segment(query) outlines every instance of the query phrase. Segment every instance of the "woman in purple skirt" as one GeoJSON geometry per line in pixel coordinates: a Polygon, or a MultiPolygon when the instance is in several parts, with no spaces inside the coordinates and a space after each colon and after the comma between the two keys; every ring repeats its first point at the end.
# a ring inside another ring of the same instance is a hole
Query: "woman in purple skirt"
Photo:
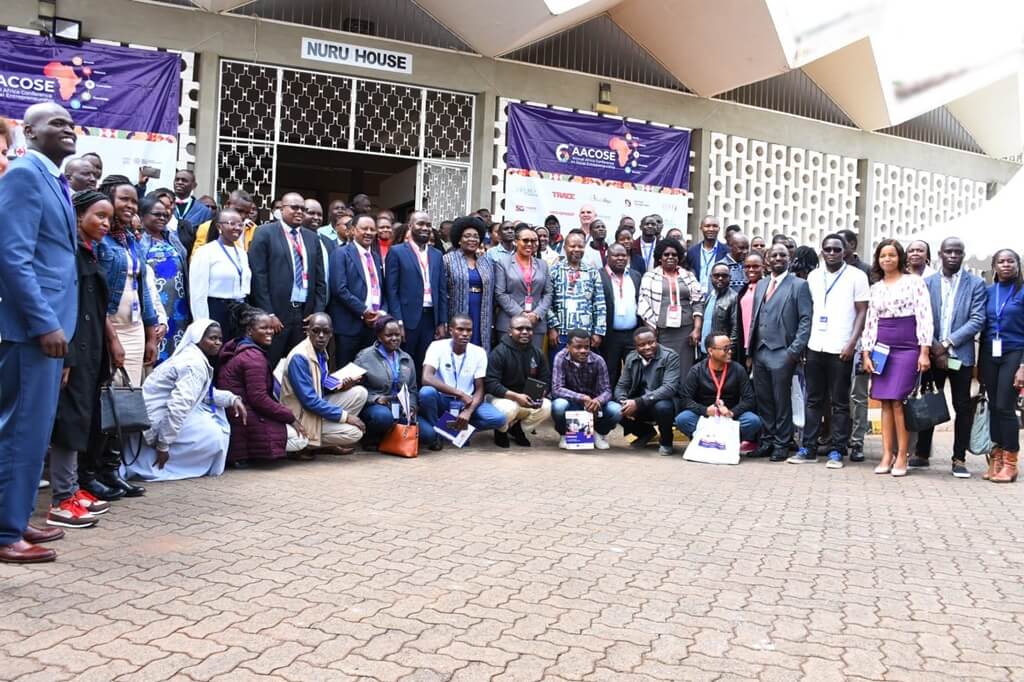
{"type": "Polygon", "coordinates": [[[933,333],[933,324],[929,292],[922,277],[906,273],[907,256],[900,243],[893,239],[883,239],[875,250],[872,274],[876,282],[871,288],[865,328],[862,336],[863,364],[866,371],[872,374],[871,397],[882,403],[882,460],[874,473],[901,477],[907,474],[909,434],[905,425],[902,402],[913,390],[921,373],[930,369],[929,351],[933,333]],[[880,374],[876,374],[871,355],[878,343],[889,347],[888,356],[880,374]]]}

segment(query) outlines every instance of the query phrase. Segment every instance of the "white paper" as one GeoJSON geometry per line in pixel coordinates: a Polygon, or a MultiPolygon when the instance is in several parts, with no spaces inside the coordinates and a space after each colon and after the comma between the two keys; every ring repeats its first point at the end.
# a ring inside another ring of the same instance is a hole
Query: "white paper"
{"type": "Polygon", "coordinates": [[[366,374],[366,370],[363,368],[353,363],[349,363],[349,364],[332,373],[331,376],[340,382],[350,379],[357,379],[366,374]]]}
{"type": "Polygon", "coordinates": [[[410,405],[410,395],[407,384],[403,384],[397,394],[397,399],[403,413],[407,418],[411,416],[410,405]]]}

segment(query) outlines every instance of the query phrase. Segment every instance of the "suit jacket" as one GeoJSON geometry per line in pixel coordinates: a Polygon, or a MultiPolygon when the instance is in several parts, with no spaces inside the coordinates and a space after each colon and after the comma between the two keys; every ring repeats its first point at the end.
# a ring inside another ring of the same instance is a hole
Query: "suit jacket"
{"type": "MultiPolygon", "coordinates": [[[[252,276],[250,300],[253,305],[276,315],[283,323],[292,317],[291,296],[294,278],[293,265],[293,250],[280,221],[263,224],[257,229],[247,253],[252,276]]],[[[302,241],[308,280],[308,290],[306,303],[301,309],[302,317],[325,310],[327,301],[327,288],[318,238],[314,233],[300,228],[298,232],[302,241]]]]}
{"type": "MultiPolygon", "coordinates": [[[[497,304],[497,314],[495,320],[495,328],[503,333],[508,331],[511,318],[523,312],[527,290],[523,276],[513,255],[494,263],[495,283],[495,300],[497,304]]],[[[547,332],[546,316],[553,297],[553,286],[548,265],[542,260],[534,256],[532,282],[533,312],[540,318],[534,329],[535,334],[547,332]]]]}
{"type": "MultiPolygon", "coordinates": [[[[984,329],[986,321],[987,292],[984,281],[979,277],[965,270],[961,270],[960,282],[954,297],[949,339],[953,345],[952,350],[965,366],[973,366],[976,361],[974,338],[984,329]]],[[[941,342],[942,274],[939,272],[928,277],[925,281],[930,295],[934,330],[934,342],[941,342]]]]}
{"type": "Polygon", "coordinates": [[[0,337],[3,341],[26,342],[61,328],[70,342],[76,330],[78,308],[78,280],[76,266],[77,231],[75,215],[68,198],[58,180],[51,174],[42,160],[32,153],[13,161],[0,183],[0,232],[5,242],[0,251],[0,337]]]}
{"type": "Polygon", "coordinates": [[[626,356],[622,372],[613,393],[615,400],[621,404],[626,400],[635,399],[643,407],[649,407],[660,400],[672,400],[677,411],[681,404],[679,389],[681,381],[679,354],[663,345],[659,345],[657,353],[652,361],[654,374],[651,383],[643,385],[645,368],[641,357],[635,349],[626,356]]]}
{"type": "MultiPolygon", "coordinates": [[[[613,289],[614,284],[606,269],[601,269],[600,274],[603,287],[606,305],[606,330],[609,332],[613,331],[613,321],[615,310],[614,308],[616,299],[615,291],[613,289]]],[[[641,274],[629,267],[625,274],[632,280],[634,287],[634,304],[638,300],[640,288],[641,274]]],[[[640,325],[640,320],[638,316],[635,323],[640,325]]],[[[639,260],[642,262],[642,256],[639,260]]]]}
{"type": "MultiPolygon", "coordinates": [[[[359,252],[355,244],[349,243],[342,247],[336,248],[330,253],[330,298],[329,311],[336,334],[356,336],[363,327],[362,315],[367,309],[365,302],[369,289],[369,283],[365,278],[359,252]]],[[[384,276],[380,257],[375,251],[370,250],[371,255],[381,289],[381,309],[387,309],[384,291],[384,276]]]]}
{"type": "Polygon", "coordinates": [[[813,304],[807,282],[789,273],[777,287],[770,301],[764,301],[771,277],[766,277],[759,281],[757,286],[752,314],[750,354],[755,357],[760,349],[775,350],[785,349],[788,354],[796,359],[805,351],[810,336],[813,304]]]}
{"type": "MultiPolygon", "coordinates": [[[[694,274],[698,281],[703,282],[704,273],[702,272],[703,258],[702,254],[703,248],[703,239],[690,248],[686,254],[686,267],[694,274]]],[[[717,241],[710,262],[712,266],[727,255],[730,249],[723,243],[717,241]]]]}
{"type": "MultiPolygon", "coordinates": [[[[423,276],[419,258],[413,244],[403,243],[390,246],[385,261],[385,271],[387,275],[384,284],[387,297],[387,308],[390,314],[402,322],[408,330],[419,326],[423,315],[424,305],[424,295],[423,276]]],[[[427,251],[433,315],[432,328],[448,323],[448,291],[442,255],[438,250],[428,245],[427,251]]]]}

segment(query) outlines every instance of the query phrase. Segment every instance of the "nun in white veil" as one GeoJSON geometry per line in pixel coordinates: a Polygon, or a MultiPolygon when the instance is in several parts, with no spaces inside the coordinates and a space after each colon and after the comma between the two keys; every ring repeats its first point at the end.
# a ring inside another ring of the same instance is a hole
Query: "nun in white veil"
{"type": "Polygon", "coordinates": [[[209,319],[200,319],[191,324],[171,357],[159,365],[143,384],[143,394],[151,427],[144,434],[138,457],[133,457],[132,448],[125,448],[126,476],[150,481],[175,480],[223,474],[229,442],[230,428],[224,408],[234,409],[245,420],[245,409],[240,398],[232,393],[214,388],[211,360],[217,357],[222,344],[222,333],[219,324],[209,319]]]}

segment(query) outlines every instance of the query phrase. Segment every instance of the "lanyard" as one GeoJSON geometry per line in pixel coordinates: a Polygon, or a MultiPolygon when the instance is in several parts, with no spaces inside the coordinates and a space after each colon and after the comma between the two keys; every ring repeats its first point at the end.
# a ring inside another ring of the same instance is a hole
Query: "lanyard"
{"type": "Polygon", "coordinates": [[[400,373],[400,359],[396,351],[391,353],[389,358],[388,353],[378,345],[377,350],[385,361],[388,369],[392,385],[392,397],[397,396],[399,387],[400,373]]]}
{"type": "Polygon", "coordinates": [[[663,274],[664,279],[668,282],[669,285],[670,301],[671,306],[679,306],[679,277],[678,272],[674,277],[670,278],[669,276],[663,274]]]}
{"type": "Polygon", "coordinates": [[[138,290],[138,283],[141,276],[141,267],[140,260],[137,254],[135,241],[131,240],[126,248],[126,251],[132,263],[130,277],[134,290],[138,290]]]}
{"type": "Polygon", "coordinates": [[[175,216],[179,221],[184,219],[191,209],[196,198],[190,196],[189,201],[182,203],[176,203],[174,209],[175,216]],[[184,210],[180,210],[182,206],[184,206],[184,210]]]}
{"type": "Polygon", "coordinates": [[[216,413],[216,407],[214,402],[213,391],[213,383],[212,380],[208,389],[208,398],[209,408],[212,413],[216,413]]]}
{"type": "Polygon", "coordinates": [[[451,364],[454,375],[454,387],[459,390],[459,381],[461,377],[461,374],[468,356],[468,345],[466,350],[462,356],[462,361],[457,370],[456,369],[455,355],[453,350],[451,354],[451,364]]]}
{"type": "Polygon", "coordinates": [[[1013,299],[1012,284],[1011,287],[1011,293],[1000,305],[1000,294],[1001,288],[999,283],[995,284],[996,294],[995,298],[996,300],[996,337],[1000,337],[1001,320],[1005,307],[1013,299]]]}
{"type": "Polygon", "coordinates": [[[424,248],[422,255],[418,246],[414,244],[413,246],[421,271],[425,293],[430,293],[431,291],[429,273],[429,246],[424,248]]]}
{"type": "Polygon", "coordinates": [[[717,245],[709,253],[701,246],[702,268],[701,273],[702,279],[707,279],[708,275],[708,268],[712,263],[712,259],[717,255],[717,245]]]}
{"type": "Polygon", "coordinates": [[[822,270],[823,285],[825,286],[824,300],[824,304],[827,312],[827,302],[828,296],[831,291],[845,272],[848,266],[847,264],[844,264],[835,277],[830,286],[827,281],[827,274],[826,269],[822,270]]]}
{"type": "Polygon", "coordinates": [[[716,388],[716,395],[715,404],[717,405],[720,400],[725,381],[728,373],[729,366],[727,363],[722,371],[721,378],[717,378],[714,371],[708,363],[708,370],[711,376],[713,382],[716,388]]]}
{"type": "Polygon", "coordinates": [[[298,255],[302,264],[302,289],[308,288],[308,266],[306,260],[300,228],[296,228],[294,238],[291,233],[291,229],[286,229],[286,238],[289,242],[291,246],[298,255]]]}
{"type": "Polygon", "coordinates": [[[219,238],[217,241],[222,251],[234,267],[238,275],[239,287],[240,292],[242,288],[243,270],[240,257],[237,252],[237,246],[233,245],[233,249],[235,252],[236,257],[231,256],[221,240],[219,238]]]}
{"type": "Polygon", "coordinates": [[[517,259],[516,264],[522,275],[524,283],[526,287],[526,293],[527,297],[532,297],[532,287],[534,272],[533,262],[531,257],[528,268],[524,268],[517,259]]]}
{"type": "Polygon", "coordinates": [[[612,281],[617,283],[619,292],[619,298],[624,299],[625,297],[624,292],[625,270],[621,276],[616,281],[616,277],[610,268],[611,267],[606,266],[605,269],[609,276],[612,281]]]}
{"type": "Polygon", "coordinates": [[[646,267],[651,268],[652,264],[652,260],[653,254],[655,247],[655,242],[652,242],[649,247],[645,249],[644,243],[641,239],[641,251],[646,267]]]}

